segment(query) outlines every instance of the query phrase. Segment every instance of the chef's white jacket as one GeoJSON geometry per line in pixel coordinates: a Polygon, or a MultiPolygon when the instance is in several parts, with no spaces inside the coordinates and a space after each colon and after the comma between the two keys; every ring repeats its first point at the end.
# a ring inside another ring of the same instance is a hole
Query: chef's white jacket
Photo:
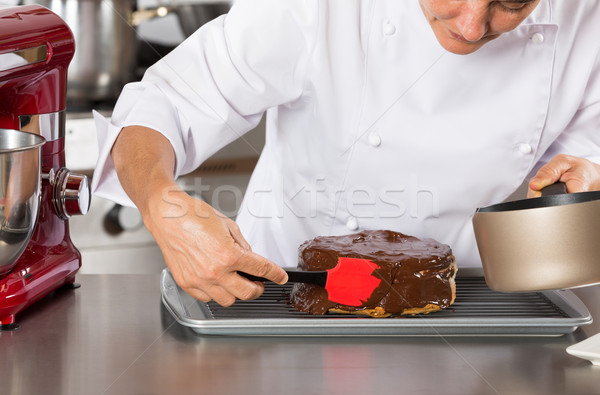
{"type": "Polygon", "coordinates": [[[148,70],[142,81],[125,86],[108,124],[99,118],[98,135],[101,153],[93,181],[94,194],[125,204],[132,204],[120,187],[109,152],[120,129],[128,125],[143,125],[160,131],[171,141],[176,155],[176,175],[190,172],[220,148],[252,129],[267,111],[266,143],[254,172],[237,219],[243,233],[255,251],[284,266],[296,266],[298,245],[318,235],[354,233],[364,229],[389,229],[420,237],[430,237],[452,246],[459,266],[480,266],[471,221],[476,208],[502,201],[542,164],[558,153],[577,155],[600,163],[600,1],[543,0],[523,24],[469,55],[455,55],[444,50],[437,41],[416,0],[238,0],[229,14],[205,25],[170,54],[148,70]]]}

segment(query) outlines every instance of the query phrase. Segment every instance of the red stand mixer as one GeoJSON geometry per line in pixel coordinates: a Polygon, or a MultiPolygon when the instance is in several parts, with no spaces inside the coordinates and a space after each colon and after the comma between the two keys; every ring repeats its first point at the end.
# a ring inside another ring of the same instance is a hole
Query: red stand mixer
{"type": "Polygon", "coordinates": [[[74,285],[75,276],[81,265],[81,255],[70,240],[68,219],[71,215],[87,213],[90,202],[90,191],[87,177],[71,173],[65,166],[65,135],[67,70],[75,50],[74,38],[70,29],[62,19],[46,8],[36,5],[0,8],[0,140],[8,142],[0,144],[0,207],[3,219],[0,229],[0,329],[16,329],[15,314],[64,285],[74,285]],[[28,191],[19,205],[8,205],[18,194],[15,190],[28,191]],[[15,213],[21,213],[21,219],[25,218],[25,226],[14,226],[15,213]],[[28,226],[29,232],[23,231],[28,226]]]}

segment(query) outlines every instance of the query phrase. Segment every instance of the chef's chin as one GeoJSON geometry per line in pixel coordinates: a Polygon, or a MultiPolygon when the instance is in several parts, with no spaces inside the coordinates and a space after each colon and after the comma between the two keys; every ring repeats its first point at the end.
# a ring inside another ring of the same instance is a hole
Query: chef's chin
{"type": "Polygon", "coordinates": [[[459,55],[465,55],[470,54],[475,52],[481,48],[487,43],[493,40],[500,35],[496,35],[484,37],[477,41],[472,41],[472,42],[460,40],[447,35],[441,35],[436,34],[436,38],[442,47],[449,52],[459,55]]]}

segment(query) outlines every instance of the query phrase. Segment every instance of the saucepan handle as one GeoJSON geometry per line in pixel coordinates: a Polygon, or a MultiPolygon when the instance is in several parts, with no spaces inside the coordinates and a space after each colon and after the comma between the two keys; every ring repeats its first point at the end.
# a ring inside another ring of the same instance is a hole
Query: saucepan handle
{"type": "Polygon", "coordinates": [[[557,182],[548,186],[547,186],[541,190],[542,194],[542,196],[548,196],[562,194],[566,194],[567,192],[566,184],[562,182],[557,182]]]}

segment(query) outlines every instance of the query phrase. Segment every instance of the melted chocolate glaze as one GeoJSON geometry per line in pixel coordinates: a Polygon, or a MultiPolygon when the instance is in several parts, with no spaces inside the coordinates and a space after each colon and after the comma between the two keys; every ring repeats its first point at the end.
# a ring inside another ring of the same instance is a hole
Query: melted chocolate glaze
{"type": "Polygon", "coordinates": [[[451,266],[454,260],[450,247],[431,239],[422,239],[387,230],[371,230],[355,234],[340,236],[322,236],[303,243],[299,248],[299,269],[310,271],[328,270],[336,266],[340,257],[348,257],[368,259],[380,266],[374,274],[383,280],[380,285],[366,302],[357,307],[336,304],[328,300],[325,288],[310,284],[295,284],[291,293],[291,304],[299,310],[313,314],[325,314],[331,307],[351,311],[371,309],[381,305],[388,313],[399,314],[405,309],[423,307],[428,304],[434,304],[444,308],[450,305],[452,301],[451,281],[455,271],[451,266]]]}

